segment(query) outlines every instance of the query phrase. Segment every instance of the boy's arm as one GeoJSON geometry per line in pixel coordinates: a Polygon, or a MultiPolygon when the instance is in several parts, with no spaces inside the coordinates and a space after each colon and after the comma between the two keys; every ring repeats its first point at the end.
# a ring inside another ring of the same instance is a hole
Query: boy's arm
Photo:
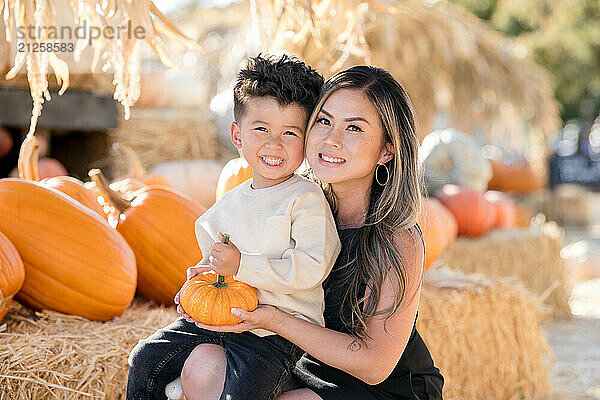
{"type": "Polygon", "coordinates": [[[329,211],[329,207],[321,193],[309,193],[295,205],[290,234],[295,243],[293,248],[285,250],[281,258],[269,258],[265,255],[253,253],[241,253],[239,268],[235,278],[257,288],[284,294],[288,294],[301,290],[306,290],[320,285],[329,273],[340,250],[340,244],[334,220],[329,211]]]}

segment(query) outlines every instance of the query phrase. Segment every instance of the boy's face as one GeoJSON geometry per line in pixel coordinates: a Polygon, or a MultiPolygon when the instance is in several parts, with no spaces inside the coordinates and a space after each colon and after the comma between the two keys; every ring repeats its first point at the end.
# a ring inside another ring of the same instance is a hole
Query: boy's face
{"type": "Polygon", "coordinates": [[[253,188],[261,188],[272,186],[282,182],[289,178],[300,165],[304,158],[304,142],[305,128],[308,116],[303,108],[294,103],[282,107],[276,100],[270,97],[251,98],[248,103],[244,114],[240,121],[231,123],[231,136],[232,142],[237,148],[241,148],[243,156],[253,169],[253,188]]]}

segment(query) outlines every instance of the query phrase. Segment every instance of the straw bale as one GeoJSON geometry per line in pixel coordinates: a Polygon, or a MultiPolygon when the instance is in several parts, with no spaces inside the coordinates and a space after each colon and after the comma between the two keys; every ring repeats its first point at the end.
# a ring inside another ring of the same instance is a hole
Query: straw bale
{"type": "Polygon", "coordinates": [[[168,325],[176,318],[177,314],[174,308],[168,308],[137,298],[121,317],[108,322],[94,322],[80,317],[45,311],[36,313],[16,303],[12,305],[6,318],[0,326],[0,378],[1,398],[14,400],[37,399],[115,399],[124,398],[128,368],[127,359],[130,351],[140,339],[148,336],[158,328],[168,325]]]}
{"type": "Polygon", "coordinates": [[[545,221],[543,214],[539,214],[528,228],[515,228],[508,230],[494,230],[484,236],[477,238],[466,238],[460,237],[443,252],[439,259],[450,267],[468,273],[479,272],[490,278],[497,278],[513,276],[522,281],[526,288],[539,297],[542,302],[550,308],[546,316],[552,318],[563,318],[571,315],[568,302],[571,284],[565,262],[560,255],[561,250],[564,245],[564,231],[555,223],[545,221]]]}
{"type": "MultiPolygon", "coordinates": [[[[208,111],[201,110],[149,109],[137,109],[133,108],[129,120],[121,119],[119,127],[109,133],[110,140],[114,142],[120,142],[126,145],[136,152],[145,168],[149,170],[156,165],[166,161],[192,159],[216,159],[222,151],[212,119],[208,111]]],[[[122,159],[115,154],[115,159],[113,175],[120,175],[125,173],[128,167],[122,159]]]]}
{"type": "Polygon", "coordinates": [[[418,328],[445,380],[444,399],[484,399],[488,400],[535,399],[549,399],[551,394],[549,366],[555,359],[540,325],[538,309],[540,305],[538,300],[533,296],[516,280],[490,280],[479,274],[467,275],[438,264],[425,274],[419,309],[418,328]]]}

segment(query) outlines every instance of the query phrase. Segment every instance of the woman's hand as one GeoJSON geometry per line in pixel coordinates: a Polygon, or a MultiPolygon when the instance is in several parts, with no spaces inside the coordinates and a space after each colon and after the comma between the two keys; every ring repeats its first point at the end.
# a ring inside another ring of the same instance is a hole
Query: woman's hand
{"type": "Polygon", "coordinates": [[[259,305],[255,310],[250,312],[240,308],[232,308],[231,312],[243,321],[234,325],[224,325],[220,326],[203,324],[197,321],[193,321],[198,327],[209,330],[219,332],[230,332],[239,333],[258,328],[275,331],[280,322],[278,318],[280,314],[278,311],[277,307],[270,305],[259,305]]]}

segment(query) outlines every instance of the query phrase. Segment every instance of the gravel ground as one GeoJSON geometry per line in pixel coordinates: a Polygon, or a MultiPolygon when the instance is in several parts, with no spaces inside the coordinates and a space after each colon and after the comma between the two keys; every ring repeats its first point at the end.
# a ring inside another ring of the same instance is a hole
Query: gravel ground
{"type": "MultiPolygon", "coordinates": [[[[553,369],[554,400],[600,400],[600,278],[577,283],[573,289],[570,301],[573,318],[544,324],[543,328],[554,351],[556,359],[553,369]]],[[[590,232],[571,231],[567,230],[567,243],[582,239],[586,239],[596,247],[600,242],[596,233],[590,232]]]]}

